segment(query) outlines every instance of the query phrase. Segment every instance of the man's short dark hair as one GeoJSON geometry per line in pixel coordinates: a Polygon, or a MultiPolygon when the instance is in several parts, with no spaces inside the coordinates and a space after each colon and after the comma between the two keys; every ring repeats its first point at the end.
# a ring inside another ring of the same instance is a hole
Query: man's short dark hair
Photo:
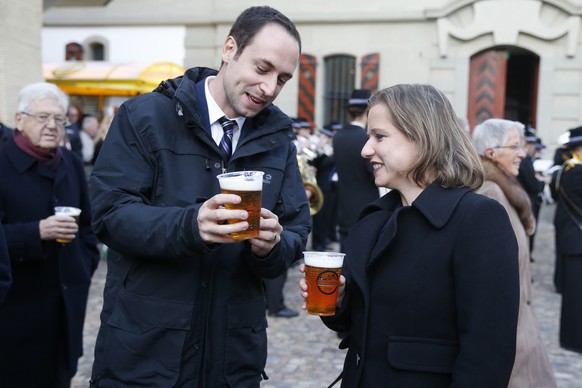
{"type": "Polygon", "coordinates": [[[237,59],[259,31],[266,25],[270,23],[275,23],[283,27],[291,36],[295,38],[299,46],[299,50],[301,53],[301,40],[300,35],[294,23],[287,17],[277,10],[268,6],[255,6],[246,9],[238,16],[231,28],[229,36],[233,36],[237,44],[237,50],[234,59],[237,59]]]}

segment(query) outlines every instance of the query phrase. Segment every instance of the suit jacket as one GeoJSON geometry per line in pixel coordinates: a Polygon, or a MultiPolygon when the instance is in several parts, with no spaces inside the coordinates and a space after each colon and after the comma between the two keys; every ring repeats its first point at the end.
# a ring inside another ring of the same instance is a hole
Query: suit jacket
{"type": "Polygon", "coordinates": [[[433,183],[424,190],[411,206],[401,207],[399,193],[393,190],[365,209],[361,218],[349,235],[343,270],[347,280],[345,298],[336,316],[322,319],[331,329],[349,332],[341,345],[349,348],[344,365],[342,387],[462,387],[505,388],[509,380],[514,358],[519,296],[517,245],[506,211],[496,202],[462,188],[445,189],[433,183]]]}
{"type": "Polygon", "coordinates": [[[519,169],[518,180],[528,195],[529,196],[534,216],[537,220],[542,200],[541,195],[545,186],[544,182],[537,179],[532,157],[527,154],[520,164],[519,169]]]}
{"type": "Polygon", "coordinates": [[[347,233],[356,222],[360,211],[368,204],[379,198],[379,192],[374,182],[375,178],[369,161],[361,156],[361,151],[367,140],[366,130],[359,126],[350,124],[342,127],[333,138],[334,160],[338,176],[338,226],[342,232],[347,233]]]}

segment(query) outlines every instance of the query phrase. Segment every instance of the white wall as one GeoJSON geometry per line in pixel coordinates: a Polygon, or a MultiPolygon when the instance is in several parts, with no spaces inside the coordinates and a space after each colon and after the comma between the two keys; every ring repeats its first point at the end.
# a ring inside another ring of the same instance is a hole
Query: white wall
{"type": "Polygon", "coordinates": [[[126,62],[146,62],[150,63],[170,61],[183,67],[185,54],[184,40],[185,36],[185,28],[181,26],[156,26],[152,27],[43,27],[42,32],[42,50],[41,54],[43,62],[61,62],[65,60],[65,47],[67,43],[76,42],[83,45],[87,41],[97,36],[99,42],[106,41],[106,60],[113,63],[126,62]]]}

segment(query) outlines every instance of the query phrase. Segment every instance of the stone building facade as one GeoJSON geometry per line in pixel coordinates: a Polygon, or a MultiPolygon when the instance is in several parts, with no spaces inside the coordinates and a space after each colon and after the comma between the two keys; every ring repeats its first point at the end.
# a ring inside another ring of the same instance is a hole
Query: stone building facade
{"type": "MultiPolygon", "coordinates": [[[[465,119],[470,127],[488,117],[504,117],[521,121],[535,128],[551,151],[562,131],[582,123],[582,48],[581,44],[582,0],[423,0],[419,1],[371,0],[364,2],[332,0],[272,0],[265,3],[282,11],[297,24],[303,39],[303,53],[298,71],[279,97],[276,103],[290,115],[304,117],[321,126],[332,120],[345,120],[342,106],[353,88],[365,87],[375,89],[398,83],[430,83],[444,91],[451,100],[460,118],[465,119]]],[[[183,67],[198,66],[218,67],[220,59],[220,49],[232,23],[241,10],[257,3],[246,0],[177,0],[167,3],[151,0],[112,0],[99,7],[55,7],[45,10],[43,18],[43,51],[63,50],[69,41],[76,41],[88,48],[94,41],[104,45],[104,60],[114,63],[117,39],[106,32],[115,28],[121,33],[138,28],[160,29],[180,28],[180,36],[167,35],[167,42],[181,41],[183,45],[183,67]],[[57,32],[69,31],[67,38],[55,38],[57,32]],[[91,34],[79,35],[79,28],[90,29],[91,34]]],[[[136,33],[135,44],[124,45],[125,54],[138,56],[156,49],[136,33]]]]}

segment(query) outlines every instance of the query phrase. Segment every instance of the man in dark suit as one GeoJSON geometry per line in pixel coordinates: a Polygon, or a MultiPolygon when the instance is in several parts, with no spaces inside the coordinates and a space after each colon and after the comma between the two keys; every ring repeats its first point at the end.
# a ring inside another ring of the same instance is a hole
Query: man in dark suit
{"type": "Polygon", "coordinates": [[[333,138],[334,159],[338,177],[338,222],[340,238],[340,251],[344,252],[344,245],[348,232],[355,224],[360,211],[367,204],[379,198],[379,191],[374,182],[373,170],[371,164],[361,156],[361,151],[367,140],[366,128],[367,122],[367,102],[372,93],[368,89],[355,89],[352,94],[346,106],[351,122],[343,126],[333,138]]]}
{"type": "MultiPolygon", "coordinates": [[[[526,129],[524,135],[526,155],[524,159],[521,162],[519,167],[518,180],[530,199],[533,214],[537,222],[538,217],[542,201],[542,194],[545,186],[545,182],[538,178],[533,163],[535,155],[538,152],[536,146],[538,138],[532,130],[526,129]]],[[[531,255],[534,245],[534,240],[535,232],[530,237],[530,260],[532,260],[531,255]]]]}

